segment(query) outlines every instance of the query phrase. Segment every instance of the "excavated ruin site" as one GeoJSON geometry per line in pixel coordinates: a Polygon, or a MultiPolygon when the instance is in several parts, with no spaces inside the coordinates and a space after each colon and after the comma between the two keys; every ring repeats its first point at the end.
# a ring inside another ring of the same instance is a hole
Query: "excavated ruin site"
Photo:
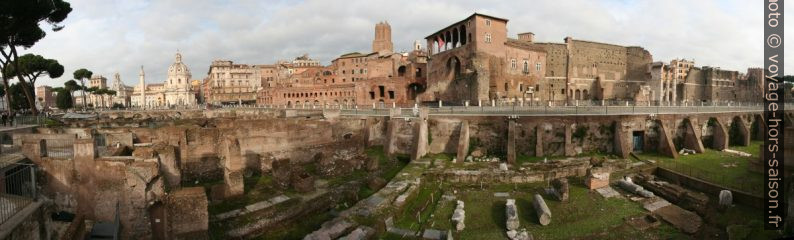
{"type": "Polygon", "coordinates": [[[594,116],[465,116],[428,114],[426,109],[411,113],[394,109],[381,115],[347,115],[335,110],[223,109],[202,111],[173,111],[106,112],[88,118],[64,119],[52,125],[19,129],[7,134],[21,154],[4,155],[4,162],[23,162],[35,165],[36,207],[7,236],[23,239],[41,236],[63,239],[84,239],[111,225],[123,239],[717,239],[774,238],[778,232],[764,231],[761,221],[760,138],[764,128],[760,113],[646,114],[594,116]]]}

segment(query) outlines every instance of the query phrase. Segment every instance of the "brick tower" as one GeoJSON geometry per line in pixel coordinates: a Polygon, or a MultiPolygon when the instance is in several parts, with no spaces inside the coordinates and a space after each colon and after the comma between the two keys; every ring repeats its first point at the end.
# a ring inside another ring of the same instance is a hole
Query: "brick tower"
{"type": "Polygon", "coordinates": [[[375,25],[375,37],[373,41],[372,48],[372,52],[379,52],[384,51],[393,52],[393,44],[391,38],[391,28],[388,22],[381,22],[375,25]]]}

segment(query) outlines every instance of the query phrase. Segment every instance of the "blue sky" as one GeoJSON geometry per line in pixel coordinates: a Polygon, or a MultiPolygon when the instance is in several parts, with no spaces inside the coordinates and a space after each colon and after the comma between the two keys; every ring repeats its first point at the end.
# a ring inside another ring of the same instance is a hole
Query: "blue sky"
{"type": "MultiPolygon", "coordinates": [[[[114,73],[119,72],[123,81],[130,86],[138,83],[138,70],[143,64],[149,83],[164,81],[166,68],[173,62],[175,52],[179,50],[195,79],[203,79],[212,60],[221,59],[250,64],[269,64],[281,59],[288,60],[306,53],[325,64],[343,53],[370,50],[375,22],[386,21],[391,24],[395,51],[410,49],[414,41],[477,12],[509,19],[508,34],[513,37],[520,32],[534,32],[539,42],[562,42],[565,37],[631,46],[642,46],[651,52],[655,61],[669,61],[674,58],[694,59],[698,66],[714,66],[744,72],[749,67],[763,67],[763,4],[758,1],[691,1],[681,0],[659,1],[597,1],[581,0],[503,1],[445,0],[413,1],[346,0],[268,1],[245,0],[233,1],[187,0],[127,1],[89,0],[69,0],[74,10],[64,23],[65,29],[51,33],[31,49],[23,50],[59,60],[65,66],[67,74],[59,79],[42,79],[39,84],[59,86],[70,78],[75,69],[86,68],[111,79],[114,73]]],[[[787,64],[784,71],[794,76],[794,64],[787,64]]],[[[792,11],[790,3],[786,10],[792,11]]]]}

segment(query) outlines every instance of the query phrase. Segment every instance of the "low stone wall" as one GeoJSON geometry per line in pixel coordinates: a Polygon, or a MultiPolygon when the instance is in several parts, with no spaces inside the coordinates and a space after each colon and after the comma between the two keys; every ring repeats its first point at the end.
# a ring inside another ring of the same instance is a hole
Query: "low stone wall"
{"type": "Polygon", "coordinates": [[[582,177],[586,175],[587,170],[590,166],[588,161],[571,161],[550,169],[538,170],[514,170],[502,171],[495,168],[484,168],[480,170],[447,170],[440,172],[432,172],[428,174],[430,178],[433,178],[454,183],[474,184],[478,184],[482,183],[487,184],[516,183],[528,183],[545,181],[549,181],[553,179],[568,177],[582,177]]]}
{"type": "MultiPolygon", "coordinates": [[[[717,197],[720,191],[727,189],[723,187],[707,182],[681,174],[671,170],[659,167],[655,171],[655,175],[665,179],[673,183],[700,191],[713,197],[717,197]]],[[[734,202],[740,203],[754,208],[763,209],[763,198],[760,196],[756,196],[745,192],[729,189],[732,193],[734,202]]]]}

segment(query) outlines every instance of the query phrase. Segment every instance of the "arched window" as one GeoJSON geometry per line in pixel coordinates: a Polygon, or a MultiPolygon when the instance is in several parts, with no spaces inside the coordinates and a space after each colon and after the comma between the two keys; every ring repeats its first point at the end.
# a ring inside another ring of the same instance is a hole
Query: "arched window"
{"type": "Polygon", "coordinates": [[[526,60],[524,60],[523,65],[523,73],[528,74],[529,72],[529,68],[528,61],[526,60]]]}
{"type": "Polygon", "coordinates": [[[400,66],[398,69],[398,75],[399,77],[403,77],[404,76],[406,71],[406,67],[404,66],[400,66]]]}
{"type": "Polygon", "coordinates": [[[485,43],[491,43],[491,34],[489,33],[485,33],[485,43]]]}

